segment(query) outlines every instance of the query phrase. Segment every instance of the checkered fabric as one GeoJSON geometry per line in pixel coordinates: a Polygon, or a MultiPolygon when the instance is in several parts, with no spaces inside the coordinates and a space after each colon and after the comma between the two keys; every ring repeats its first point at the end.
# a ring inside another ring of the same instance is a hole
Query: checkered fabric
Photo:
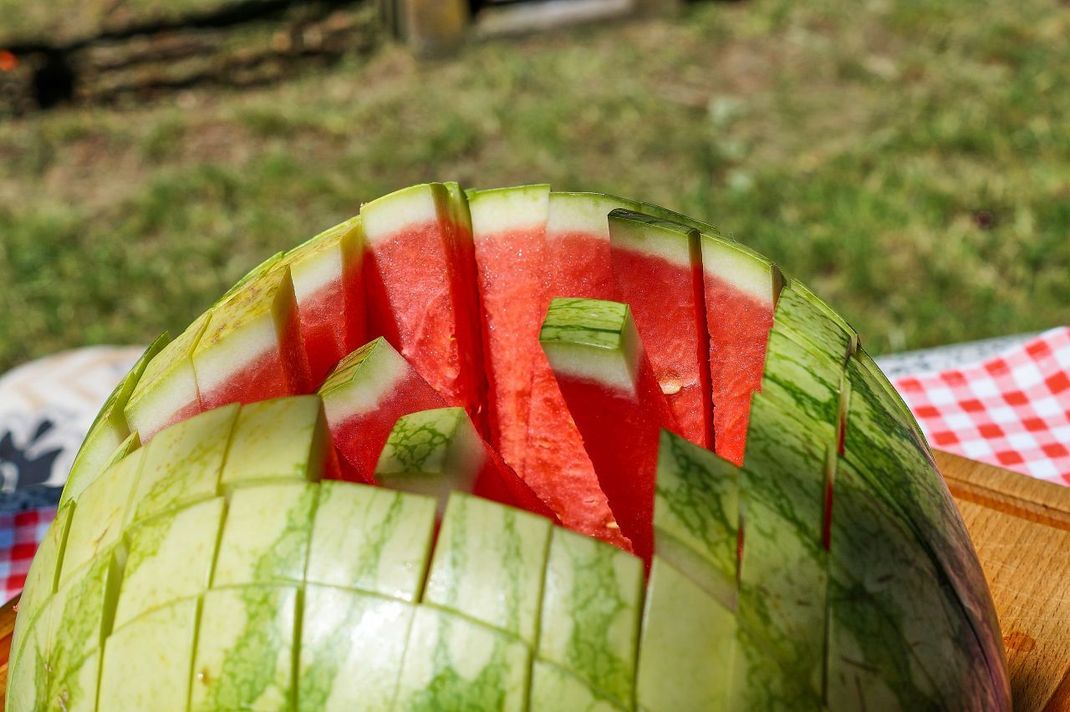
{"type": "Polygon", "coordinates": [[[914,413],[933,447],[1063,485],[1070,485],[1070,326],[1047,331],[1022,345],[979,364],[920,376],[896,378],[894,383],[914,413]]]}
{"type": "Polygon", "coordinates": [[[31,561],[39,543],[43,538],[55,515],[55,508],[46,507],[38,509],[11,514],[0,514],[0,584],[3,588],[3,600],[6,601],[21,591],[27,575],[31,561]]]}

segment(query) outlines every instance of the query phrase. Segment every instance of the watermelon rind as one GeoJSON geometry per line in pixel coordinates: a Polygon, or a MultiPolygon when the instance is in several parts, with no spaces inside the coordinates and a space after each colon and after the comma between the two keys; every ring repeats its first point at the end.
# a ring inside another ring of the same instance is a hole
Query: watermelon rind
{"type": "Polygon", "coordinates": [[[587,299],[557,298],[552,301],[540,333],[540,343],[555,372],[583,380],[595,381],[631,393],[635,392],[639,355],[641,346],[628,306],[617,302],[587,299]]]}

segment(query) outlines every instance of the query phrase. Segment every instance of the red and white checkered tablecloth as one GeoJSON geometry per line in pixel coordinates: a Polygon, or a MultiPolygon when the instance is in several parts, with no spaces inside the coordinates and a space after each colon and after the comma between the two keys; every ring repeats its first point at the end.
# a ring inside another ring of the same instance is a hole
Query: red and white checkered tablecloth
{"type": "Polygon", "coordinates": [[[925,375],[897,377],[893,381],[914,413],[933,447],[1063,485],[1070,485],[1070,326],[1045,332],[1021,345],[980,363],[925,375]]]}
{"type": "MultiPolygon", "coordinates": [[[[934,447],[1050,481],[1070,486],[1070,326],[1048,331],[1020,345],[978,363],[921,375],[900,375],[893,380],[934,447]]],[[[6,600],[21,590],[33,555],[55,514],[54,507],[38,506],[13,513],[0,512],[0,600],[6,600]]],[[[71,415],[84,420],[83,431],[114,383],[95,383],[99,380],[118,379],[135,356],[137,350],[117,355],[113,376],[94,377],[85,410],[71,415]]],[[[15,401],[10,388],[13,378],[0,379],[0,405],[15,401]]],[[[54,400],[68,405],[74,401],[70,392],[60,391],[54,400]]],[[[56,431],[63,430],[63,418],[51,414],[59,424],[56,431]]],[[[99,357],[98,353],[88,352],[75,358],[99,357]]],[[[35,445],[37,449],[56,446],[55,442],[35,445]]],[[[35,371],[32,382],[39,385],[43,381],[35,371]]],[[[78,390],[85,393],[87,384],[80,383],[78,390]]],[[[73,452],[64,452],[62,457],[73,458],[73,452]]],[[[49,398],[42,399],[42,407],[49,405],[49,398]]],[[[86,374],[86,369],[79,367],[77,373],[86,374]]]]}

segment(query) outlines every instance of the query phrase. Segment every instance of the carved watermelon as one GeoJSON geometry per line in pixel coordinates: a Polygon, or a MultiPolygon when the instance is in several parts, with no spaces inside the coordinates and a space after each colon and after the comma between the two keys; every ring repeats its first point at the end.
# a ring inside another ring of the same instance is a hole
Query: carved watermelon
{"type": "Polygon", "coordinates": [[[466,193],[456,184],[427,184],[367,203],[358,217],[258,266],[176,339],[154,343],[105,406],[76,461],[58,514],[33,562],[19,608],[7,697],[8,709],[119,712],[209,710],[579,710],[677,712],[692,710],[1010,710],[1009,685],[997,620],[974,550],[915,422],[841,317],[773,264],[698,221],[641,202],[535,186],[466,193]]]}

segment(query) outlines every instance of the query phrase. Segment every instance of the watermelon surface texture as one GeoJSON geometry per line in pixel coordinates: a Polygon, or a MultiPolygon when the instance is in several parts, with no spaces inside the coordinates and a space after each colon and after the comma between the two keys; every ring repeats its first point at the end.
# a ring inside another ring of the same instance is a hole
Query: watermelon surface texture
{"type": "Polygon", "coordinates": [[[998,623],[976,554],[916,423],[841,316],[777,266],[702,222],[653,205],[594,193],[556,193],[545,185],[467,192],[454,182],[415,186],[363,205],[360,215],[260,264],[178,336],[156,341],[108,400],[86,439],[51,527],[34,559],[18,609],[6,709],[101,712],[265,710],[685,712],[715,710],[1010,710],[1009,681],[998,623]]]}

